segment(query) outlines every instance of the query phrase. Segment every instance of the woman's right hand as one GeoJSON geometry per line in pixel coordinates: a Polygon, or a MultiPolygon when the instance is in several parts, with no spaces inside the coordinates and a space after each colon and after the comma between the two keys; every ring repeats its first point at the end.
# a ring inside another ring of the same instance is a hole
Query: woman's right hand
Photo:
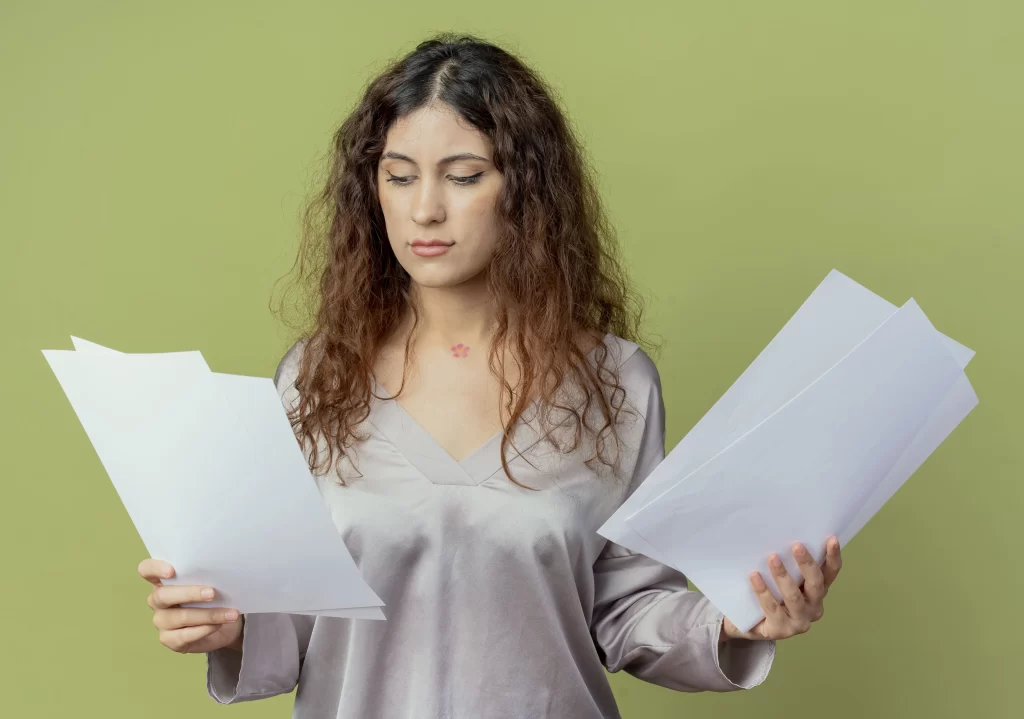
{"type": "Polygon", "coordinates": [[[155,586],[147,599],[148,604],[154,612],[153,622],[159,631],[159,642],[177,653],[203,653],[226,647],[241,651],[244,628],[244,618],[235,609],[219,608],[209,609],[177,606],[186,603],[212,600],[216,595],[213,588],[193,585],[163,585],[160,579],[172,577],[174,573],[173,567],[167,562],[147,557],[138,566],[139,575],[155,586]],[[209,596],[203,596],[204,589],[208,591],[209,596]]]}

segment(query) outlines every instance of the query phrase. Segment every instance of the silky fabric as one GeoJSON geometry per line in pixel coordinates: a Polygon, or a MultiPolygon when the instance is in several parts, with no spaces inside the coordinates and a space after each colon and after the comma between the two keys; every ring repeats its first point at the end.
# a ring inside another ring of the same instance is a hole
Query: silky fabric
{"type": "MultiPolygon", "coordinates": [[[[623,405],[618,432],[621,444],[606,432],[604,456],[619,460],[615,471],[599,462],[584,463],[597,449],[596,439],[586,432],[575,450],[563,453],[549,441],[574,437],[575,426],[568,414],[551,414],[542,426],[536,401],[516,425],[507,455],[514,478],[535,491],[511,483],[501,467],[500,432],[460,462],[455,460],[375,381],[370,414],[358,429],[370,435],[337,464],[348,486],[339,486],[333,471],[313,477],[364,579],[384,602],[385,622],[279,613],[245,614],[242,652],[225,648],[207,654],[207,691],[217,702],[228,704],[274,696],[296,690],[292,719],[620,719],[606,672],[624,671],[647,682],[683,692],[748,690],[764,681],[774,660],[775,641],[719,640],[723,615],[674,569],[607,540],[595,532],[664,457],[665,415],[659,374],[652,359],[634,343],[610,333],[588,355],[588,361],[617,369],[625,397],[606,394],[611,402],[623,405]]],[[[286,409],[299,400],[294,384],[304,340],[285,353],[274,378],[286,409]]]]}

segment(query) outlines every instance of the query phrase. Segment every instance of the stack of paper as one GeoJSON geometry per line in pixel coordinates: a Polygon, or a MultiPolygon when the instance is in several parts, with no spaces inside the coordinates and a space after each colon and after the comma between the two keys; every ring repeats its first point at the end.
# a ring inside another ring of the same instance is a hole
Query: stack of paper
{"type": "Polygon", "coordinates": [[[687,575],[709,599],[744,632],[765,616],[747,577],[758,569],[776,598],[783,601],[766,563],[770,552],[777,552],[792,577],[802,584],[803,577],[790,551],[794,543],[802,541],[820,564],[828,536],[836,535],[844,547],[979,402],[963,370],[975,352],[936,331],[913,298],[897,308],[834,269],[732,386],[597,532],[620,545],[651,557],[687,575]]]}
{"type": "Polygon", "coordinates": [[[182,604],[189,607],[233,607],[243,613],[282,612],[383,620],[383,603],[362,578],[337,529],[289,423],[281,398],[271,379],[212,372],[199,352],[126,354],[72,336],[75,350],[42,350],[84,428],[150,555],[170,562],[177,574],[164,584],[213,586],[219,594],[214,601],[182,604]]]}

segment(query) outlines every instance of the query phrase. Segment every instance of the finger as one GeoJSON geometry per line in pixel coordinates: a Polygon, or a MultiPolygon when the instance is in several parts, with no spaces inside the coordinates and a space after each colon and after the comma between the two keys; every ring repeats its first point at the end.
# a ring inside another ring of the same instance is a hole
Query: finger
{"type": "Polygon", "coordinates": [[[153,620],[154,626],[162,630],[172,630],[195,626],[228,624],[237,621],[239,614],[236,609],[227,609],[173,608],[154,613],[153,620]]]}
{"type": "Polygon", "coordinates": [[[823,573],[811,554],[802,543],[797,543],[792,550],[804,579],[803,592],[810,604],[820,603],[824,598],[826,591],[823,573]]]}
{"type": "Polygon", "coordinates": [[[166,561],[148,558],[141,561],[138,567],[138,571],[141,576],[152,584],[159,586],[162,578],[170,578],[174,573],[173,567],[166,561]]]}
{"type": "Polygon", "coordinates": [[[800,588],[789,574],[777,553],[771,553],[769,560],[769,568],[784,600],[785,607],[789,615],[794,618],[809,618],[809,613],[804,596],[800,588]]]}
{"type": "Polygon", "coordinates": [[[151,594],[152,601],[150,606],[155,609],[164,609],[182,604],[182,603],[211,601],[217,594],[212,587],[207,587],[200,585],[161,585],[153,590],[151,594]]]}
{"type": "Polygon", "coordinates": [[[826,591],[835,580],[842,566],[842,560],[838,538],[833,536],[827,543],[826,548],[826,556],[823,565],[823,574],[826,591]]]}
{"type": "Polygon", "coordinates": [[[164,630],[159,633],[159,638],[161,643],[174,651],[181,653],[186,653],[191,645],[217,631],[221,627],[218,625],[201,625],[173,630],[164,630]]]}
{"type": "Polygon", "coordinates": [[[755,571],[750,574],[750,579],[754,589],[757,598],[767,618],[780,618],[783,613],[781,607],[769,589],[760,572],[755,571]]]}

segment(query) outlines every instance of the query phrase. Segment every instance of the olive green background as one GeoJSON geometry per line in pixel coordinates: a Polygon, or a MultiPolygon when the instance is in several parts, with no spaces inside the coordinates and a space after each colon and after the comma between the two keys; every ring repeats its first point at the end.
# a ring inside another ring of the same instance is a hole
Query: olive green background
{"type": "Polygon", "coordinates": [[[201,350],[215,371],[270,376],[289,338],[267,306],[295,257],[300,203],[315,184],[316,159],[372,74],[437,29],[470,31],[518,50],[553,83],[588,146],[635,278],[651,301],[647,327],[665,342],[658,362],[664,383],[670,449],[730,385],[833,266],[898,305],[913,295],[938,328],[979,353],[967,369],[981,404],[844,551],[844,569],[811,633],[782,642],[767,683],[748,693],[686,695],[613,674],[614,688],[626,717],[1011,717],[1024,663],[1021,644],[1022,372],[1021,308],[1024,303],[1024,10],[1017,0],[957,2],[854,1],[405,3],[277,2],[5,2],[0,8],[0,296],[3,301],[0,538],[4,550],[0,715],[14,717],[289,717],[294,694],[225,710],[204,693],[204,656],[180,656],[159,645],[136,566],[146,552],[40,349],[69,348],[72,334],[128,351],[201,350]]]}

